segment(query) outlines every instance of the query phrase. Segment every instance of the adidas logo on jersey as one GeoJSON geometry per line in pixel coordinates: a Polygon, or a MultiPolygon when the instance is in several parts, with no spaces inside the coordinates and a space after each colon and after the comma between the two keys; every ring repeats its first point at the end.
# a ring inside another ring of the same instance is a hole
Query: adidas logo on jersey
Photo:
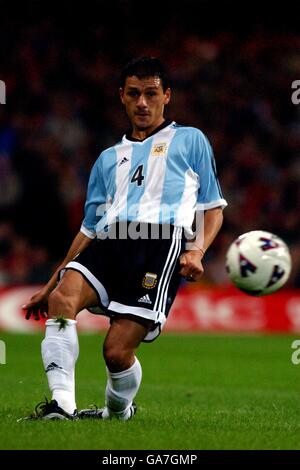
{"type": "Polygon", "coordinates": [[[125,163],[129,161],[130,160],[126,157],[123,157],[119,164],[119,166],[120,166],[125,163]]]}
{"type": "Polygon", "coordinates": [[[145,295],[138,300],[138,302],[144,302],[142,303],[152,304],[152,300],[151,302],[149,295],[147,294],[145,295]]]}

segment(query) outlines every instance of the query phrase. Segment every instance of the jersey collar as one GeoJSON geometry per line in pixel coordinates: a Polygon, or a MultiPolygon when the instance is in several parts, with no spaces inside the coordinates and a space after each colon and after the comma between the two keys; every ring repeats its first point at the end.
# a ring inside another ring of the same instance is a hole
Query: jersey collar
{"type": "Polygon", "coordinates": [[[141,140],[131,137],[132,129],[128,130],[124,136],[125,139],[128,140],[132,142],[143,142],[147,139],[160,131],[174,122],[170,119],[165,119],[165,121],[159,126],[153,130],[151,134],[149,134],[146,138],[141,140]]]}

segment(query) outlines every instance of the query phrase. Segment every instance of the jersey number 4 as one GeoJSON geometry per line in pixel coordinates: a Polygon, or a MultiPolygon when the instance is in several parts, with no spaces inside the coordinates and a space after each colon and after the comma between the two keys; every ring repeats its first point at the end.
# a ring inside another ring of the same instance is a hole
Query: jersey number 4
{"type": "Polygon", "coordinates": [[[135,181],[138,186],[141,186],[143,181],[145,177],[143,175],[143,165],[139,165],[135,171],[132,177],[131,182],[131,183],[135,183],[135,181]]]}

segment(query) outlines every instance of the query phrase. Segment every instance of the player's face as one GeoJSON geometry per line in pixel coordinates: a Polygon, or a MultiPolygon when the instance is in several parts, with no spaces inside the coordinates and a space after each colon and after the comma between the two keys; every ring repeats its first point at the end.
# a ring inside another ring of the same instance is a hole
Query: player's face
{"type": "Polygon", "coordinates": [[[126,79],[124,89],[120,88],[120,94],[121,100],[125,107],[128,116],[132,124],[133,128],[139,131],[152,131],[163,122],[164,118],[163,119],[164,106],[169,103],[170,97],[170,91],[169,87],[164,93],[160,77],[151,77],[140,79],[134,75],[126,79]]]}

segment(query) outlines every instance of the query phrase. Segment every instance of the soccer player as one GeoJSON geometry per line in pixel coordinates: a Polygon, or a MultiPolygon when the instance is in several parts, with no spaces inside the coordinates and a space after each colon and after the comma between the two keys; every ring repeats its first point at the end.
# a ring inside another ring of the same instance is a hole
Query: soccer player
{"type": "Polygon", "coordinates": [[[198,281],[203,273],[202,258],[222,225],[222,210],[227,204],[222,195],[218,181],[212,149],[205,135],[199,129],[179,125],[164,117],[164,108],[170,102],[171,92],[165,71],[158,58],[142,57],[131,61],[122,71],[120,97],[132,126],[118,143],[102,152],[92,168],[88,186],[84,221],[64,260],[45,287],[35,294],[25,308],[27,320],[32,314],[36,318],[47,315],[45,338],[42,343],[42,357],[52,396],[51,401],[42,404],[36,416],[46,419],[69,419],[89,417],[104,419],[115,417],[121,420],[129,420],[137,412],[134,400],[141,382],[142,370],[135,353],[140,343],[152,341],[159,335],[167,317],[182,278],[192,281],[198,281]],[[76,327],[78,313],[85,308],[110,317],[110,326],[103,345],[103,352],[107,373],[104,408],[76,411],[74,370],[79,351],[76,327]],[[192,228],[197,220],[203,221],[194,233],[192,228]],[[197,219],[196,214],[204,215],[197,219]]]}

